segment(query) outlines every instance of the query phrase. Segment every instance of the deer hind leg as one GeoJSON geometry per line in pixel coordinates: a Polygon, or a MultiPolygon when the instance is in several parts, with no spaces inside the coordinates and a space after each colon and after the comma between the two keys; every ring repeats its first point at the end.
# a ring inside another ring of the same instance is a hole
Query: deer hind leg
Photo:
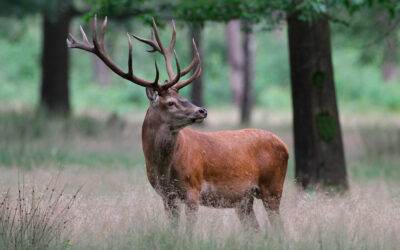
{"type": "Polygon", "coordinates": [[[169,219],[171,223],[174,227],[177,227],[179,223],[180,209],[177,198],[176,197],[171,195],[172,196],[164,197],[163,196],[163,200],[164,208],[169,219]]]}
{"type": "Polygon", "coordinates": [[[235,210],[242,225],[247,228],[251,228],[256,230],[257,232],[259,229],[259,225],[257,221],[257,219],[254,212],[253,205],[254,198],[251,196],[244,199],[243,199],[235,209],[235,210]]]}
{"type": "Polygon", "coordinates": [[[269,188],[271,187],[261,187],[262,198],[262,202],[268,214],[269,220],[271,225],[274,226],[278,226],[278,227],[283,225],[280,217],[279,210],[282,192],[281,188],[276,190],[269,188]]]}
{"type": "Polygon", "coordinates": [[[192,225],[196,223],[197,219],[197,214],[199,207],[199,191],[195,189],[189,189],[187,192],[185,202],[186,206],[186,210],[185,211],[188,222],[192,225]]]}

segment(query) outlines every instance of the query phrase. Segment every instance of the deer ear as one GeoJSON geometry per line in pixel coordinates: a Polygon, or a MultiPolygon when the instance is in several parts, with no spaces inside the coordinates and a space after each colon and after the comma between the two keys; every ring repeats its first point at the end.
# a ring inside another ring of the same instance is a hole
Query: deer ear
{"type": "Polygon", "coordinates": [[[146,90],[146,94],[149,100],[153,102],[154,101],[158,98],[158,95],[157,91],[156,91],[152,88],[147,87],[146,90]]]}

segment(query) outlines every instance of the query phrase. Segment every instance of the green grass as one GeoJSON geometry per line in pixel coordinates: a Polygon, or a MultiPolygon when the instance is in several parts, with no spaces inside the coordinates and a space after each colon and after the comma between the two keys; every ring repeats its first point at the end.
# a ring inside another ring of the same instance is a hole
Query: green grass
{"type": "MultiPolygon", "coordinates": [[[[124,140],[120,130],[125,128],[124,121],[114,116],[105,121],[100,121],[87,116],[66,118],[68,119],[49,117],[43,114],[25,113],[19,114],[15,112],[0,113],[0,128],[2,132],[0,134],[0,165],[11,167],[18,167],[28,169],[40,167],[58,166],[60,168],[71,165],[91,167],[112,166],[127,168],[131,168],[144,163],[143,155],[138,149],[137,153],[129,148],[123,148],[115,142],[119,140],[124,140]],[[95,144],[103,140],[107,141],[109,138],[113,138],[116,145],[108,144],[94,150],[90,147],[84,147],[85,143],[95,144]]],[[[138,140],[136,133],[134,137],[130,136],[133,140],[138,140]]]]}

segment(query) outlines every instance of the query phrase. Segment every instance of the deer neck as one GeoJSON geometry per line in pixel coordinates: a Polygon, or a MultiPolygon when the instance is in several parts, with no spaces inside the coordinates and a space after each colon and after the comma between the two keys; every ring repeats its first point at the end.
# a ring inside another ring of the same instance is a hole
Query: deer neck
{"type": "Polygon", "coordinates": [[[173,159],[173,154],[178,141],[178,131],[171,131],[170,127],[166,124],[162,122],[159,115],[157,111],[152,110],[150,106],[147,112],[143,123],[142,130],[142,145],[144,153],[146,159],[146,163],[147,167],[156,170],[158,174],[166,173],[170,167],[173,159]]]}

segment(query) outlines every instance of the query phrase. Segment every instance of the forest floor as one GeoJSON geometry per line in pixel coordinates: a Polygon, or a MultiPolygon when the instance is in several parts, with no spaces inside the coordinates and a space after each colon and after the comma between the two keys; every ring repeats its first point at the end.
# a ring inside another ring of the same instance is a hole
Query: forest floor
{"type": "MultiPolygon", "coordinates": [[[[193,229],[186,227],[183,208],[179,229],[171,230],[163,210],[162,202],[147,181],[143,155],[141,147],[141,125],[145,111],[139,111],[123,117],[98,111],[82,112],[66,120],[47,117],[18,109],[0,109],[0,190],[2,197],[8,190],[12,198],[18,197],[18,188],[32,191],[33,186],[37,193],[47,193],[46,186],[51,181],[62,192],[66,202],[77,189],[81,187],[74,205],[69,209],[68,222],[57,241],[51,243],[60,248],[85,249],[244,249],[394,249],[400,245],[400,116],[395,114],[344,114],[341,118],[350,186],[349,192],[335,196],[310,191],[304,192],[297,190],[293,180],[293,143],[290,113],[256,111],[252,126],[269,130],[275,133],[287,143],[292,153],[281,205],[282,228],[273,227],[268,223],[267,214],[258,200],[255,204],[256,215],[263,229],[259,233],[243,230],[232,209],[214,209],[201,207],[197,224],[193,229]]],[[[206,123],[196,128],[205,131],[213,131],[221,129],[236,129],[237,114],[231,110],[211,109],[206,123]]],[[[26,200],[30,199],[30,192],[25,192],[26,200]]],[[[4,237],[0,237],[0,247],[4,242],[4,237]]],[[[4,215],[0,206],[0,217],[4,215]]]]}

